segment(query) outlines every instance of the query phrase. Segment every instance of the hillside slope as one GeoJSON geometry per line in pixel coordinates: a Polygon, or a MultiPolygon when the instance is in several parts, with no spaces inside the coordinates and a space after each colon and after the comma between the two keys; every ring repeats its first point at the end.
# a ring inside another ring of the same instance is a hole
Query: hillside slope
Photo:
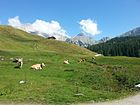
{"type": "Polygon", "coordinates": [[[44,51],[59,52],[64,53],[81,54],[93,54],[92,52],[84,48],[82,48],[73,44],[69,44],[65,42],[53,40],[46,39],[35,35],[30,34],[21,30],[13,28],[14,27],[6,26],[0,26],[0,50],[9,51],[9,50],[18,51],[26,51],[26,50],[30,51],[39,50],[44,51]]]}

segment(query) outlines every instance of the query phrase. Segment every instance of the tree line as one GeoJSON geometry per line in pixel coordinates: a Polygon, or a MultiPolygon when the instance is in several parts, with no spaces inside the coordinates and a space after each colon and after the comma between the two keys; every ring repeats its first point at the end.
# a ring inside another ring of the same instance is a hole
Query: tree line
{"type": "Polygon", "coordinates": [[[100,53],[106,56],[125,56],[136,57],[140,57],[140,36],[127,36],[125,37],[117,37],[110,40],[104,43],[100,43],[95,45],[89,46],[87,48],[95,52],[100,53]]]}

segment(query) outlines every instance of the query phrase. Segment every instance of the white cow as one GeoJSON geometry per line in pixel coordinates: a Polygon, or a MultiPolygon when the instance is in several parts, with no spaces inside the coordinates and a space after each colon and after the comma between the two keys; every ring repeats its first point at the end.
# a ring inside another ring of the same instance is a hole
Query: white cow
{"type": "Polygon", "coordinates": [[[21,58],[17,58],[14,60],[12,61],[14,62],[18,65],[16,66],[14,67],[16,68],[20,68],[21,69],[23,65],[23,59],[21,58]]]}
{"type": "Polygon", "coordinates": [[[64,60],[63,64],[64,63],[65,64],[69,64],[69,61],[68,60],[64,60]]]}
{"type": "Polygon", "coordinates": [[[31,69],[38,70],[44,69],[42,68],[46,65],[43,63],[39,64],[35,64],[31,66],[31,69]]]}
{"type": "Polygon", "coordinates": [[[135,87],[140,88],[140,84],[136,84],[138,85],[135,85],[135,87]]]}

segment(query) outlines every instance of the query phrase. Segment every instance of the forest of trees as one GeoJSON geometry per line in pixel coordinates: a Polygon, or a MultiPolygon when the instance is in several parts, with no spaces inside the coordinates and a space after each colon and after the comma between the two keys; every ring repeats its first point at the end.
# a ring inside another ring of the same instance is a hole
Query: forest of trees
{"type": "Polygon", "coordinates": [[[96,44],[97,45],[88,46],[88,50],[89,49],[95,52],[102,54],[106,56],[125,56],[136,57],[140,57],[140,36],[129,36],[125,37],[117,37],[110,40],[104,43],[96,44]]]}

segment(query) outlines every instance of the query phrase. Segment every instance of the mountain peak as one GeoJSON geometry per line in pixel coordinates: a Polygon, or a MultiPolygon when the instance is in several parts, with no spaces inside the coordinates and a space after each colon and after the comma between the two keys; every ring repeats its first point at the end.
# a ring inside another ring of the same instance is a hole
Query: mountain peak
{"type": "Polygon", "coordinates": [[[91,45],[95,44],[95,40],[93,40],[93,38],[83,33],[80,33],[74,37],[70,39],[67,39],[66,42],[73,43],[83,47],[88,47],[86,46],[91,45]]]}
{"type": "Polygon", "coordinates": [[[76,36],[87,36],[85,34],[81,32],[82,33],[80,33],[76,36]]]}
{"type": "Polygon", "coordinates": [[[120,37],[131,36],[140,36],[140,27],[136,27],[138,28],[135,28],[121,35],[120,36],[120,37]]]}
{"type": "Polygon", "coordinates": [[[104,43],[112,38],[108,37],[104,37],[97,42],[99,43],[104,43]]]}

